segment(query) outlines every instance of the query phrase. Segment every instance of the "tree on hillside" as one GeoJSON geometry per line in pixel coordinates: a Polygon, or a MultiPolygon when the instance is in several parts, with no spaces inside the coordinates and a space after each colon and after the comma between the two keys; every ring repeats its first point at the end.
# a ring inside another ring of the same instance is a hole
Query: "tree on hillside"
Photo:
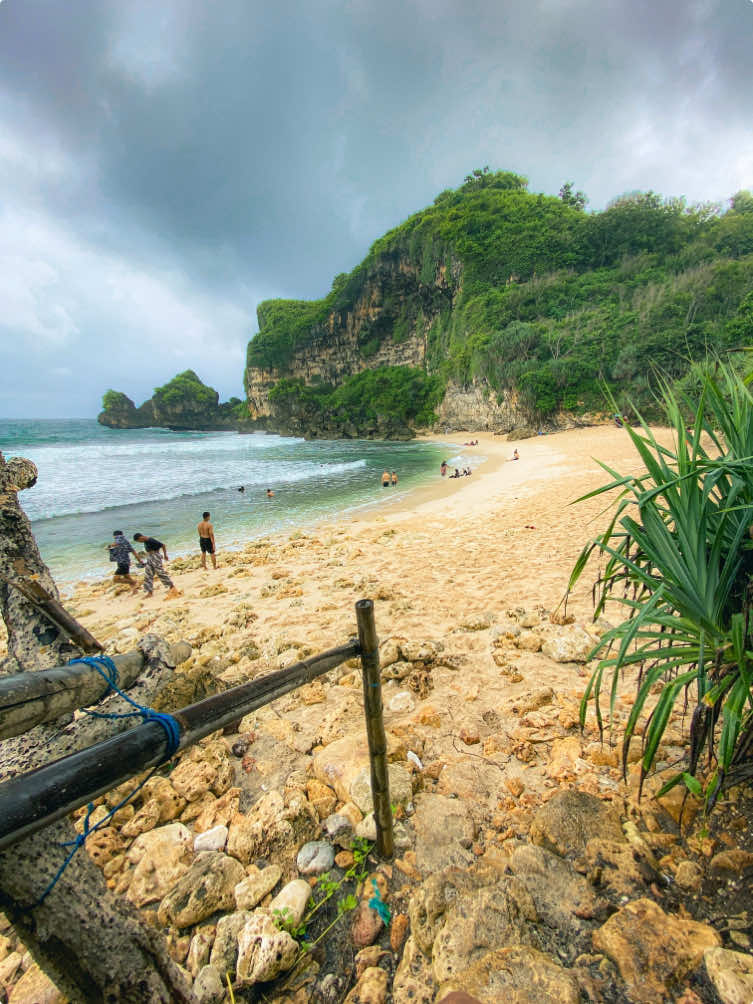
{"type": "Polygon", "coordinates": [[[740,190],[731,197],[730,202],[731,211],[738,213],[753,213],[753,194],[748,190],[740,190]]]}
{"type": "Polygon", "coordinates": [[[564,183],[559,192],[559,197],[565,204],[574,208],[580,211],[584,210],[588,200],[584,192],[580,190],[573,192],[574,182],[568,181],[564,183]]]}

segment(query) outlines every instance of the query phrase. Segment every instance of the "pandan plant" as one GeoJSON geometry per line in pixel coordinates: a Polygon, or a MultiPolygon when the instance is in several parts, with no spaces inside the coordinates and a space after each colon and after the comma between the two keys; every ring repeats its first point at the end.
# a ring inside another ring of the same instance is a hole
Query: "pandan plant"
{"type": "Polygon", "coordinates": [[[702,372],[693,400],[679,397],[664,383],[660,401],[674,437],[671,448],[661,444],[644,421],[627,431],[644,467],[640,474],[623,476],[601,463],[611,481],[577,501],[616,491],[611,520],[606,530],[584,548],[572,572],[569,589],[575,585],[593,552],[601,553],[606,565],[594,587],[595,620],[610,601],[610,617],[617,608],[624,619],[604,635],[592,656],[600,658],[580,704],[581,727],[585,722],[589,700],[593,699],[597,723],[603,736],[605,699],[612,719],[621,672],[632,667],[638,670],[635,697],[622,733],[624,766],[631,739],[642,730],[641,788],[657,757],[657,750],[677,702],[693,704],[687,761],[657,792],[660,796],[679,784],[705,800],[709,812],[725,789],[753,778],[753,646],[751,639],[753,543],[753,397],[746,383],[731,366],[718,364],[702,372]]]}

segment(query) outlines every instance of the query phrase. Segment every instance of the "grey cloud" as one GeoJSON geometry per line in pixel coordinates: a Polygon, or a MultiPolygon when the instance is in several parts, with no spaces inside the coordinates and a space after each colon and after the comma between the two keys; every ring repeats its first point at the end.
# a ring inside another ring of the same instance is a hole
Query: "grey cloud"
{"type": "MultiPolygon", "coordinates": [[[[334,274],[353,267],[376,237],[483,163],[526,173],[533,189],[555,193],[567,177],[587,192],[595,209],[624,190],[645,187],[694,199],[722,198],[753,183],[753,148],[747,107],[753,74],[749,60],[753,7],[749,0],[638,0],[630,4],[613,0],[340,0],[264,5],[235,0],[210,5],[204,0],[79,0],[75,5],[49,0],[6,0],[0,4],[0,177],[6,212],[2,236],[12,242],[7,264],[12,308],[0,328],[0,361],[13,394],[39,361],[34,325],[60,333],[59,349],[88,359],[87,381],[60,373],[56,409],[81,414],[113,380],[103,364],[125,345],[151,356],[155,372],[121,388],[137,396],[181,367],[180,352],[200,347],[202,358],[185,360],[226,394],[239,392],[243,352],[258,299],[277,295],[309,297],[325,293],[334,274]],[[114,290],[112,274],[128,275],[126,308],[114,290]],[[18,219],[28,219],[36,244],[18,234],[18,219]],[[77,385],[75,399],[63,386],[69,378],[77,385]],[[194,333],[180,340],[181,324],[194,333]]],[[[20,405],[0,395],[0,411],[17,411],[20,405]]]]}

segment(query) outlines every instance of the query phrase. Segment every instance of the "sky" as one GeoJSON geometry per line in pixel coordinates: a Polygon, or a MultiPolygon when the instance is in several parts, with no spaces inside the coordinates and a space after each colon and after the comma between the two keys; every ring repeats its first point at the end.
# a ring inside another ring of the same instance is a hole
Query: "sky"
{"type": "Polygon", "coordinates": [[[0,0],[0,417],[95,417],[108,387],[127,393],[138,404],[178,372],[190,367],[225,398],[241,395],[245,346],[256,330],[256,305],[268,297],[317,298],[327,293],[336,274],[354,268],[375,239],[483,165],[525,174],[531,190],[555,194],[567,179],[585,192],[596,211],[622,192],[648,189],[694,201],[725,200],[740,188],[753,188],[753,130],[751,126],[753,3],[749,0],[280,0],[272,5],[250,0],[0,0]]]}

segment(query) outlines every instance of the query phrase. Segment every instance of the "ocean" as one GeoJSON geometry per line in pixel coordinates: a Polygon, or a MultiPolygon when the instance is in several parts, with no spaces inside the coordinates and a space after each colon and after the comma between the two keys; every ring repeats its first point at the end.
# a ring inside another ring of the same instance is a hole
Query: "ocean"
{"type": "Polygon", "coordinates": [[[19,499],[30,520],[43,557],[58,582],[65,582],[112,573],[106,548],[116,528],[130,537],[138,531],[164,541],[171,557],[197,550],[196,526],[204,510],[210,510],[219,554],[259,536],[309,527],[318,520],[353,514],[366,506],[387,506],[407,492],[437,477],[440,461],[446,458],[451,466],[461,462],[459,449],[446,443],[353,441],[313,441],[258,433],[243,435],[232,432],[173,432],[164,429],[110,430],[91,420],[0,420],[0,448],[6,457],[23,456],[35,462],[40,473],[36,486],[21,493],[19,499]],[[398,488],[382,489],[380,477],[384,468],[398,472],[398,488]]]}

